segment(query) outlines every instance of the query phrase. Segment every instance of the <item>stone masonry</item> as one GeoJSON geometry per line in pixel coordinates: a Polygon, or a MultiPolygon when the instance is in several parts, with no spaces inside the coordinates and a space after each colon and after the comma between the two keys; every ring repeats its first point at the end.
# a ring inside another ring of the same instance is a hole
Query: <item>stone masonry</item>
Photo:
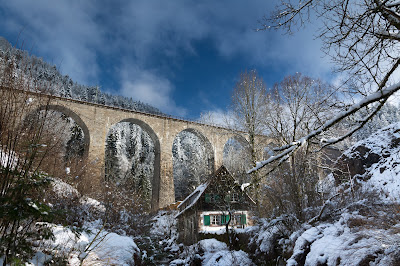
{"type": "MultiPolygon", "coordinates": [[[[74,119],[83,130],[85,135],[85,142],[87,146],[87,154],[89,162],[95,165],[95,175],[101,180],[93,180],[93,182],[101,182],[104,175],[104,169],[105,147],[106,136],[110,128],[115,124],[121,122],[132,122],[142,127],[149,134],[153,141],[155,146],[155,163],[154,167],[152,209],[155,210],[167,206],[175,201],[173,178],[172,148],[174,139],[181,131],[186,130],[193,132],[198,136],[209,149],[214,170],[221,166],[223,161],[223,151],[225,143],[232,137],[246,143],[248,138],[244,132],[236,132],[222,127],[207,125],[191,121],[187,121],[169,117],[149,114],[107,106],[74,100],[51,96],[49,108],[62,112],[74,119]]],[[[257,141],[264,142],[269,140],[267,137],[259,136],[257,141]]],[[[31,97],[35,97],[34,92],[31,97]]]]}

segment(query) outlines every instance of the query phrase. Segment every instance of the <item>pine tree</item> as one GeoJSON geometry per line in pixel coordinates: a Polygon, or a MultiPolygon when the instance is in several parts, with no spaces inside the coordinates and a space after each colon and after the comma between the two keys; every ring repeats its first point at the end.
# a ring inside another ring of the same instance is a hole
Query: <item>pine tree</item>
{"type": "Polygon", "coordinates": [[[149,204],[151,200],[151,185],[150,180],[146,176],[143,170],[143,168],[140,172],[139,176],[137,178],[136,192],[141,196],[144,201],[145,205],[148,205],[145,207],[150,207],[149,204]]]}
{"type": "Polygon", "coordinates": [[[115,132],[111,129],[107,137],[106,142],[105,163],[105,177],[106,181],[116,180],[119,178],[120,174],[120,170],[119,161],[117,156],[118,152],[117,147],[117,137],[115,132]]]}
{"type": "Polygon", "coordinates": [[[69,140],[68,141],[67,140],[65,157],[64,158],[66,162],[68,162],[72,159],[77,158],[81,158],[84,154],[84,136],[83,131],[79,125],[74,121],[73,125],[70,130],[71,131],[71,135],[69,140]]]}

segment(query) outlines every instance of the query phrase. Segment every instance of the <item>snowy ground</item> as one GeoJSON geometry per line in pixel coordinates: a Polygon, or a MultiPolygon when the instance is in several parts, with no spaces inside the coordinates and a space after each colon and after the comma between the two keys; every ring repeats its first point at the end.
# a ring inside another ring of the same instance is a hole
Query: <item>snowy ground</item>
{"type": "Polygon", "coordinates": [[[185,252],[182,254],[181,258],[175,260],[170,263],[170,265],[192,265],[193,261],[201,262],[201,265],[208,266],[231,266],[236,265],[241,266],[254,265],[254,264],[249,257],[245,252],[241,250],[237,251],[230,251],[225,243],[219,241],[215,239],[204,239],[193,245],[186,248],[185,252]]]}
{"type": "Polygon", "coordinates": [[[387,229],[379,228],[374,220],[358,213],[358,210],[351,213],[345,211],[336,223],[323,223],[314,227],[310,227],[297,239],[293,255],[287,262],[288,265],[299,265],[302,260],[306,265],[394,265],[391,263],[399,263],[400,255],[399,251],[400,243],[400,223],[389,226],[387,229]]]}
{"type": "Polygon", "coordinates": [[[80,265],[82,260],[83,265],[132,265],[134,256],[140,253],[138,248],[133,239],[127,236],[122,236],[102,230],[97,229],[99,224],[93,223],[84,227],[91,232],[74,233],[71,229],[58,225],[50,225],[55,238],[51,241],[49,240],[40,244],[39,250],[31,261],[31,265],[44,265],[45,261],[52,261],[52,255],[66,257],[69,265],[80,265]],[[46,254],[41,251],[45,251],[51,254],[46,254]]]}
{"type": "MultiPolygon", "coordinates": [[[[45,262],[51,262],[56,265],[61,262],[59,258],[65,258],[68,264],[73,266],[80,265],[97,265],[135,265],[135,259],[140,258],[140,251],[132,237],[120,235],[115,233],[104,230],[102,220],[98,219],[93,221],[86,221],[83,226],[81,227],[67,227],[55,224],[47,224],[51,229],[54,235],[54,239],[33,243],[36,251],[35,255],[30,261],[30,265],[45,265],[45,262]]],[[[83,210],[88,211],[104,212],[105,208],[101,203],[94,199],[80,196],[77,190],[59,179],[53,178],[53,191],[61,198],[71,198],[78,197],[83,210]]],[[[0,265],[3,261],[0,257],[0,265]]],[[[85,217],[86,220],[90,217],[85,217]]]]}
{"type": "Polygon", "coordinates": [[[400,166],[400,123],[396,123],[385,128],[372,135],[368,138],[357,143],[345,153],[350,159],[361,155],[363,159],[373,154],[378,156],[376,162],[366,169],[365,173],[348,179],[348,184],[332,188],[332,194],[344,191],[333,203],[345,200],[348,202],[342,210],[333,210],[339,213],[339,217],[329,222],[321,222],[313,227],[305,223],[301,229],[291,237],[296,240],[293,254],[287,262],[288,265],[348,265],[400,265],[400,166]]]}

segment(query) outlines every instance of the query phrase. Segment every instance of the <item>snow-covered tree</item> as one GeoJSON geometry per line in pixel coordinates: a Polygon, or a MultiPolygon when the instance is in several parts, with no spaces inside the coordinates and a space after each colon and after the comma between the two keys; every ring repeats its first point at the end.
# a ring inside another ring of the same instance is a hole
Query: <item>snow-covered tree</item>
{"type": "Polygon", "coordinates": [[[78,157],[81,158],[84,154],[84,134],[82,128],[74,121],[73,120],[73,124],[70,129],[70,137],[66,144],[65,160],[66,162],[70,161],[70,160],[78,157]]]}
{"type": "Polygon", "coordinates": [[[133,192],[141,196],[141,199],[149,210],[152,193],[152,182],[154,171],[154,162],[155,156],[154,145],[148,133],[143,130],[140,126],[129,122],[121,122],[111,127],[107,135],[106,140],[105,169],[105,174],[106,180],[115,183],[119,188],[124,190],[126,193],[133,192]]]}
{"type": "Polygon", "coordinates": [[[103,92],[96,86],[85,86],[75,82],[67,75],[62,75],[55,66],[43,61],[43,59],[33,56],[29,56],[28,52],[12,47],[7,40],[0,36],[0,57],[3,61],[7,54],[9,56],[7,60],[12,60],[15,64],[18,75],[25,75],[34,86],[35,90],[53,95],[79,100],[108,105],[138,111],[155,114],[162,114],[160,110],[147,104],[139,102],[136,102],[131,98],[120,96],[111,95],[103,92]]]}
{"type": "Polygon", "coordinates": [[[210,155],[206,145],[200,137],[194,133],[189,131],[181,131],[176,137],[174,141],[172,150],[173,156],[173,171],[175,191],[175,200],[182,200],[192,192],[200,183],[205,181],[208,176],[212,174],[213,166],[209,163],[210,155]]]}
{"type": "Polygon", "coordinates": [[[294,28],[304,25],[313,18],[321,22],[320,33],[318,37],[322,40],[324,49],[331,58],[345,78],[343,88],[349,89],[352,94],[356,95],[355,104],[349,104],[347,100],[344,110],[322,124],[319,128],[307,135],[281,148],[281,152],[272,158],[261,162],[250,171],[254,171],[272,162],[285,160],[287,156],[293,153],[307,141],[316,138],[326,131],[330,130],[346,118],[368,106],[370,111],[352,127],[334,138],[324,140],[325,145],[336,143],[352,135],[363,126],[378,112],[387,101],[390,96],[400,89],[400,81],[397,74],[400,64],[398,54],[400,26],[400,2],[396,0],[381,1],[377,0],[366,0],[362,1],[350,0],[329,0],[287,1],[283,0],[270,17],[266,17],[261,29],[284,29],[290,34],[294,28]]]}
{"type": "Polygon", "coordinates": [[[224,165],[229,171],[235,179],[241,184],[250,182],[250,175],[247,174],[247,171],[252,165],[247,145],[240,142],[234,138],[230,138],[227,142],[224,147],[223,154],[223,161],[224,165]]]}

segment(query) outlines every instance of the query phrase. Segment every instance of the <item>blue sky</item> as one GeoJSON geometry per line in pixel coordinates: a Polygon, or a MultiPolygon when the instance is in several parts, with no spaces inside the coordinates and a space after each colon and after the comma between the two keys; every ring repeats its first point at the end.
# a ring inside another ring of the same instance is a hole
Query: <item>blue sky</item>
{"type": "Polygon", "coordinates": [[[257,69],[270,88],[286,75],[298,72],[326,80],[332,79],[331,66],[328,59],[320,50],[320,41],[313,39],[317,26],[311,25],[292,36],[284,35],[280,32],[270,31],[255,32],[263,16],[270,13],[275,5],[276,1],[262,0],[223,0],[219,1],[207,0],[200,1],[184,0],[167,1],[163,0],[131,1],[83,1],[19,0],[7,1],[0,1],[0,34],[18,47],[22,46],[30,52],[57,66],[63,74],[69,75],[77,82],[88,85],[98,85],[106,92],[123,95],[151,104],[166,113],[191,119],[198,119],[201,113],[211,112],[218,115],[226,110],[230,101],[230,94],[240,73],[247,69],[257,69]]]}

